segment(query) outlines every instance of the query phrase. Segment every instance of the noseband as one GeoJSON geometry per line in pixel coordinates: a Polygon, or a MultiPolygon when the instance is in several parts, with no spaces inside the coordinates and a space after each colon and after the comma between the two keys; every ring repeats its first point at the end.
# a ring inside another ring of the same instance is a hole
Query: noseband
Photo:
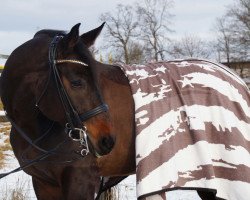
{"type": "MultiPolygon", "coordinates": [[[[58,43],[64,36],[56,36],[52,41],[49,50],[49,58],[50,72],[53,76],[56,84],[56,87],[59,97],[64,109],[67,122],[65,126],[65,130],[68,134],[70,138],[71,138],[75,141],[79,141],[84,148],[81,152],[83,156],[89,154],[88,138],[87,127],[82,123],[87,120],[101,113],[108,111],[108,105],[104,103],[101,98],[100,98],[101,104],[95,108],[88,111],[84,113],[78,113],[71,101],[69,96],[66,91],[63,84],[57,68],[57,64],[66,63],[78,64],[85,67],[89,65],[79,60],[67,59],[57,59],[57,47],[58,43]]],[[[101,96],[98,94],[99,97],[101,96]]]]}

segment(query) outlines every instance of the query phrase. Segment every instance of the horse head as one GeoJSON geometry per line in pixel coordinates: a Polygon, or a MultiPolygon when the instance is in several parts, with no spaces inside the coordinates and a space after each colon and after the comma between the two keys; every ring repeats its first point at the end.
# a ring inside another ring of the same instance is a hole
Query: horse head
{"type": "MultiPolygon", "coordinates": [[[[92,56],[88,48],[92,45],[102,29],[104,24],[93,30],[79,36],[79,28],[80,24],[78,24],[73,27],[69,33],[61,37],[57,45],[56,52],[56,58],[52,58],[51,62],[55,62],[57,66],[58,72],[67,96],[69,97],[70,110],[73,110],[78,114],[72,113],[71,119],[66,119],[68,114],[66,110],[62,122],[68,124],[66,125],[79,128],[84,127],[88,134],[89,140],[98,154],[107,154],[112,148],[114,144],[114,137],[111,133],[111,126],[106,104],[103,102],[102,95],[97,83],[97,79],[94,67],[97,63],[92,56]],[[68,122],[72,120],[71,124],[68,122]],[[76,115],[76,119],[73,117],[76,115]]],[[[61,98],[61,104],[64,108],[69,105],[62,105],[65,104],[61,98]]],[[[75,128],[70,127],[73,132],[75,128]]],[[[43,110],[48,112],[49,115],[51,111],[43,110]]]]}
{"type": "MultiPolygon", "coordinates": [[[[11,74],[11,68],[18,63],[19,68],[15,68],[15,73],[21,76],[15,79],[21,81],[16,83],[15,92],[24,77],[30,81],[26,89],[26,94],[32,97],[28,103],[33,104],[29,106],[30,111],[36,105],[42,113],[47,118],[58,123],[67,129],[66,133],[74,140],[84,140],[84,145],[88,145],[89,140],[92,145],[90,149],[94,149],[96,154],[103,155],[110,152],[115,142],[114,136],[111,132],[111,124],[108,112],[108,108],[102,98],[102,94],[97,83],[98,78],[95,72],[95,66],[98,62],[93,57],[88,48],[92,45],[104,26],[104,24],[97,28],[79,36],[79,28],[80,24],[76,24],[68,34],[61,31],[43,30],[36,33],[33,39],[22,45],[13,52],[8,61],[5,74],[10,78],[11,74]]],[[[6,109],[10,116],[16,117],[13,110],[9,109],[7,104],[6,109]]],[[[8,91],[5,91],[5,97],[8,91]]]]}
{"type": "MultiPolygon", "coordinates": [[[[95,60],[88,49],[95,41],[102,29],[104,24],[97,28],[79,36],[79,23],[68,33],[56,30],[42,30],[36,33],[32,39],[26,42],[13,51],[6,63],[0,79],[1,98],[5,109],[12,124],[10,139],[14,153],[21,166],[26,165],[30,161],[38,166],[29,165],[24,171],[33,176],[33,184],[38,197],[44,199],[81,199],[93,199],[94,194],[99,188],[100,174],[108,173],[112,170],[115,175],[124,170],[124,163],[130,164],[135,159],[129,159],[133,157],[128,149],[134,149],[134,136],[130,134],[133,127],[133,106],[131,92],[127,79],[120,68],[110,65],[106,65],[95,60]],[[101,155],[98,159],[90,154],[82,159],[81,154],[88,152],[88,144],[92,144],[89,152],[101,155]],[[105,166],[96,162],[101,159],[105,166]],[[80,140],[75,143],[71,140],[80,140]]],[[[126,172],[131,170],[130,166],[126,172]]]]}

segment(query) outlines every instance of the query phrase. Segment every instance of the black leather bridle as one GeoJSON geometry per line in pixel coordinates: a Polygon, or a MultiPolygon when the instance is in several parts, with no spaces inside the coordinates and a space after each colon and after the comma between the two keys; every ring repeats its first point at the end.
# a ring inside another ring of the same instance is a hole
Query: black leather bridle
{"type": "Polygon", "coordinates": [[[57,68],[57,64],[64,63],[70,63],[77,64],[85,66],[89,65],[81,61],[73,59],[57,59],[57,46],[59,42],[64,36],[55,36],[52,41],[49,48],[49,58],[50,72],[53,76],[56,84],[56,87],[59,97],[64,109],[67,122],[65,126],[67,132],[71,138],[75,141],[80,141],[81,145],[85,146],[81,153],[83,155],[87,155],[89,152],[88,141],[87,137],[88,135],[87,131],[87,127],[83,125],[83,122],[101,113],[108,111],[108,105],[104,103],[102,99],[98,93],[100,100],[101,104],[95,108],[85,112],[79,114],[73,105],[70,98],[65,89],[60,76],[59,72],[57,68]]]}
{"type": "MultiPolygon", "coordinates": [[[[89,152],[88,139],[87,127],[83,123],[87,120],[101,113],[108,111],[108,105],[104,103],[99,94],[101,104],[95,108],[84,113],[79,114],[73,105],[70,98],[65,89],[60,76],[59,72],[57,68],[57,64],[68,62],[70,63],[79,64],[85,66],[89,66],[82,61],[70,59],[61,60],[57,60],[57,47],[58,43],[64,36],[55,36],[52,41],[49,48],[49,66],[50,66],[48,79],[44,89],[39,97],[36,102],[36,107],[40,108],[39,107],[40,100],[42,99],[46,92],[53,75],[56,85],[56,87],[59,97],[64,109],[67,121],[65,125],[65,131],[71,139],[75,141],[79,141],[82,148],[80,153],[82,157],[86,156],[89,152]]],[[[9,117],[6,111],[6,117],[8,118],[12,125],[22,137],[25,140],[33,147],[43,153],[39,156],[25,164],[9,172],[0,174],[0,179],[8,175],[25,169],[39,162],[44,161],[48,157],[56,154],[56,151],[66,140],[58,144],[53,148],[49,150],[46,150],[36,144],[40,140],[33,141],[29,138],[25,131],[22,130],[10,116],[9,117]]],[[[40,137],[43,138],[49,132],[47,131],[40,137]]],[[[75,160],[70,160],[63,163],[69,163],[75,160]]],[[[54,121],[49,129],[53,129],[54,121]]]]}

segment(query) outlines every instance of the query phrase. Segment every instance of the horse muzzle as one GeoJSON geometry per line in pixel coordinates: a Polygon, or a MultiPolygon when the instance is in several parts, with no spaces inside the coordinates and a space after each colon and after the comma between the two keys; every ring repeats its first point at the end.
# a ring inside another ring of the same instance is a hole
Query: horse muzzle
{"type": "Polygon", "coordinates": [[[106,136],[104,137],[103,137],[99,140],[98,145],[99,148],[102,155],[108,154],[113,148],[115,143],[115,139],[111,136],[106,136]]]}

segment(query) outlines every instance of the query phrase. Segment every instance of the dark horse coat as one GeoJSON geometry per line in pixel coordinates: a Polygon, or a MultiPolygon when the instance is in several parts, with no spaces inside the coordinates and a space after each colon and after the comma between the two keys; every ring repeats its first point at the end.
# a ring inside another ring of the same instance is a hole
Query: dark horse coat
{"type": "Polygon", "coordinates": [[[101,64],[96,62],[87,48],[92,45],[102,29],[104,24],[99,27],[79,36],[79,23],[73,27],[69,33],[53,30],[43,30],[36,33],[34,37],[14,50],[7,61],[1,77],[1,97],[8,116],[12,124],[10,139],[14,153],[21,166],[28,166],[23,170],[32,176],[33,185],[38,200],[79,200],[93,200],[100,187],[100,177],[95,162],[97,153],[101,155],[108,154],[114,145],[114,134],[112,134],[109,114],[100,110],[100,105],[104,105],[101,98],[102,94],[98,89],[100,76],[95,68],[101,64]],[[91,153],[86,156],[83,152],[88,150],[88,144],[91,153]],[[84,130],[87,131],[88,140],[83,136],[84,130]],[[88,118],[82,120],[83,115],[88,118]]]}
{"type": "Polygon", "coordinates": [[[201,60],[184,60],[178,61],[161,62],[144,65],[120,65],[129,80],[133,95],[135,106],[136,138],[136,153],[137,197],[151,196],[155,199],[166,199],[164,192],[173,189],[192,189],[201,190],[205,188],[215,193],[217,197],[225,199],[237,199],[246,200],[250,199],[250,101],[249,90],[242,80],[234,73],[224,66],[201,60]],[[160,196],[154,195],[158,193],[160,196]]]}

